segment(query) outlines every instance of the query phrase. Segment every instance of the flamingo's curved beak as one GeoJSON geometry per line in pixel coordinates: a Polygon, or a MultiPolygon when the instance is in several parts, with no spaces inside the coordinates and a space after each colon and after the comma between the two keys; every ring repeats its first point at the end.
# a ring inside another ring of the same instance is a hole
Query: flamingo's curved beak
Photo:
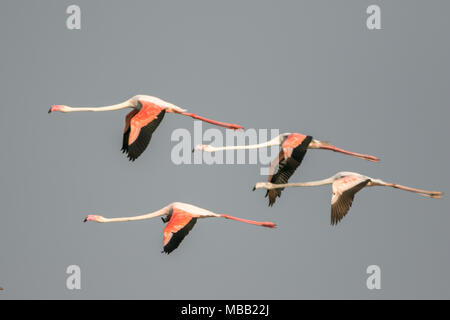
{"type": "Polygon", "coordinates": [[[56,111],[63,111],[65,107],[64,105],[52,105],[52,106],[48,111],[49,114],[56,111]]]}
{"type": "Polygon", "coordinates": [[[94,215],[88,215],[83,221],[83,222],[92,221],[97,221],[98,223],[99,218],[101,218],[100,216],[94,215]]]}

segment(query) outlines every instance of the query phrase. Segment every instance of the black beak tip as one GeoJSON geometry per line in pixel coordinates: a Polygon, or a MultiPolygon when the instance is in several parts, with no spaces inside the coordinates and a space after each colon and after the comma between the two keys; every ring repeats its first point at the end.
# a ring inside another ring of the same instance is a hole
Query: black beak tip
{"type": "Polygon", "coordinates": [[[84,223],[87,222],[87,218],[86,217],[83,221],[84,223]]]}
{"type": "Polygon", "coordinates": [[[253,187],[252,191],[255,191],[256,189],[256,187],[253,187]]]}
{"type": "Polygon", "coordinates": [[[194,147],[192,150],[192,153],[194,153],[195,149],[194,147]]]}
{"type": "Polygon", "coordinates": [[[48,114],[52,113],[51,108],[50,109],[49,107],[48,114]]]}

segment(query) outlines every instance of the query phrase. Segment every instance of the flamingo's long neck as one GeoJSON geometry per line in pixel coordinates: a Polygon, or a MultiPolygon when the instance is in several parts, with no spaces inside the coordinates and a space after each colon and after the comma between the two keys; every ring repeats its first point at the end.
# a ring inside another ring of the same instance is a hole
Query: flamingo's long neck
{"type": "Polygon", "coordinates": [[[231,124],[217,121],[200,116],[193,113],[181,112],[177,112],[180,114],[186,116],[206,122],[219,126],[234,130],[243,129],[243,127],[239,125],[235,124],[231,124]]]}
{"type": "MultiPolygon", "coordinates": [[[[237,146],[232,146],[216,147],[212,148],[213,151],[230,150],[244,150],[253,149],[266,148],[268,147],[280,145],[281,143],[280,137],[277,137],[269,141],[263,143],[251,145],[237,146]]],[[[204,150],[207,151],[209,150],[204,150]]]]}
{"type": "Polygon", "coordinates": [[[110,111],[114,111],[123,109],[128,108],[132,108],[133,106],[127,101],[121,103],[113,105],[98,107],[69,107],[69,109],[65,112],[97,112],[110,111]]]}
{"type": "Polygon", "coordinates": [[[104,223],[113,222],[121,222],[134,221],[150,219],[168,214],[169,214],[170,208],[171,207],[167,206],[157,211],[150,213],[142,215],[135,216],[129,217],[109,218],[103,218],[102,221],[98,221],[100,222],[106,222],[104,223]]]}
{"type": "Polygon", "coordinates": [[[273,184],[274,187],[273,187],[269,189],[274,189],[290,187],[309,187],[320,186],[330,184],[336,179],[334,177],[330,177],[330,178],[319,180],[307,182],[290,183],[286,184],[273,184]]]}
{"type": "Polygon", "coordinates": [[[276,224],[272,222],[260,222],[251,220],[243,219],[228,215],[224,214],[221,214],[220,217],[237,221],[249,224],[251,224],[266,227],[271,228],[275,228],[276,226],[276,224]]]}
{"type": "Polygon", "coordinates": [[[314,143],[309,146],[310,148],[319,149],[329,150],[352,156],[374,162],[378,162],[379,160],[380,159],[374,156],[365,154],[361,154],[342,149],[335,146],[327,143],[320,142],[318,143],[314,143]]]}

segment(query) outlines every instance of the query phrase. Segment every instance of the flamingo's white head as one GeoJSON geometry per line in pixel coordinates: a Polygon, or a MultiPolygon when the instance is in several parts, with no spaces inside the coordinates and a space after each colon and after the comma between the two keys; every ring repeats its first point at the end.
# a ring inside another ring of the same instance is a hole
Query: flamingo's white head
{"type": "Polygon", "coordinates": [[[213,147],[209,145],[199,144],[195,146],[193,152],[194,150],[201,151],[212,152],[216,149],[213,147]]]}
{"type": "Polygon", "coordinates": [[[55,111],[64,112],[69,112],[71,108],[71,107],[64,105],[54,105],[49,109],[48,113],[57,112],[55,111]]]}
{"type": "Polygon", "coordinates": [[[91,221],[98,222],[104,222],[105,218],[101,216],[97,215],[88,215],[84,220],[83,222],[91,221]]]}
{"type": "Polygon", "coordinates": [[[272,187],[273,185],[272,183],[268,182],[258,182],[258,184],[257,182],[253,188],[253,192],[254,191],[257,189],[268,189],[272,187]]]}

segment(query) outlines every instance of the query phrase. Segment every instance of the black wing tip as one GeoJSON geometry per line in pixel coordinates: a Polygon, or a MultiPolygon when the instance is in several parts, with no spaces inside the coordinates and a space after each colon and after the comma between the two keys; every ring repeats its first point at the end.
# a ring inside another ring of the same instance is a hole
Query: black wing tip
{"type": "Polygon", "coordinates": [[[141,128],[140,132],[136,140],[132,144],[128,144],[127,140],[129,136],[129,132],[125,133],[124,138],[123,147],[126,147],[127,155],[130,161],[134,162],[145,150],[147,150],[153,134],[163,119],[165,114],[165,108],[157,116],[157,118],[153,120],[145,126],[141,128]]]}
{"type": "Polygon", "coordinates": [[[125,154],[125,152],[128,154],[126,155],[128,159],[130,162],[134,162],[139,156],[136,156],[132,155],[127,151],[124,151],[125,154]]]}
{"type": "MultiPolygon", "coordinates": [[[[344,219],[347,214],[349,210],[348,209],[345,213],[341,214],[338,214],[336,210],[334,213],[332,208],[331,217],[331,224],[332,226],[336,226],[344,219]]],[[[351,205],[352,207],[352,203],[350,203],[349,208],[350,209],[351,205]]]]}
{"type": "Polygon", "coordinates": [[[335,226],[339,223],[341,219],[338,219],[340,218],[332,215],[330,224],[332,225],[330,226],[335,226]]]}
{"type": "Polygon", "coordinates": [[[280,189],[270,189],[272,190],[268,190],[265,197],[267,197],[269,198],[269,202],[268,206],[271,207],[275,204],[277,196],[278,197],[280,197],[281,193],[278,193],[278,190],[280,189]],[[275,192],[275,196],[274,194],[275,192]]]}
{"type": "Polygon", "coordinates": [[[184,227],[175,233],[173,233],[171,238],[167,244],[163,247],[163,251],[168,254],[170,253],[179,247],[184,238],[188,235],[190,231],[196,223],[197,222],[197,218],[192,218],[184,227]]]}
{"type": "Polygon", "coordinates": [[[174,247],[172,247],[174,246],[170,247],[166,245],[166,246],[163,247],[163,251],[160,252],[168,255],[175,250],[178,246],[174,247]]]}
{"type": "Polygon", "coordinates": [[[140,157],[143,152],[144,152],[147,147],[141,151],[137,153],[133,150],[130,151],[129,149],[124,152],[127,154],[127,159],[128,157],[129,161],[133,162],[140,157]]]}
{"type": "Polygon", "coordinates": [[[331,226],[337,226],[338,224],[341,220],[341,219],[338,220],[337,218],[334,222],[332,219],[331,224],[331,226]]]}

